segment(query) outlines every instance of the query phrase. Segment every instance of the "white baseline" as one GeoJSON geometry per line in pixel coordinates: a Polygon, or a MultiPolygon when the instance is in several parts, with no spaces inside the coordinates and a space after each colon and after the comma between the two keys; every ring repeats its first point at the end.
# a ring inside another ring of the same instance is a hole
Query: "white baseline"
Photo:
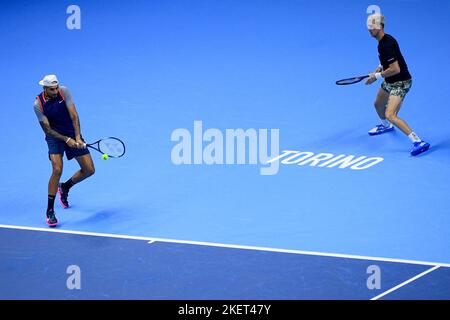
{"type": "Polygon", "coordinates": [[[71,234],[89,236],[136,240],[146,241],[151,244],[157,242],[185,244],[204,246],[230,248],[248,250],[254,250],[272,252],[297,254],[319,256],[345,258],[352,259],[376,261],[400,263],[408,264],[423,265],[446,267],[450,268],[450,263],[444,263],[401,259],[354,255],[320,252],[296,250],[253,246],[227,244],[208,242],[185,240],[181,240],[161,238],[137,236],[133,236],[116,234],[99,233],[78,231],[43,228],[0,224],[0,228],[21,230],[34,231],[53,233],[71,234]]]}

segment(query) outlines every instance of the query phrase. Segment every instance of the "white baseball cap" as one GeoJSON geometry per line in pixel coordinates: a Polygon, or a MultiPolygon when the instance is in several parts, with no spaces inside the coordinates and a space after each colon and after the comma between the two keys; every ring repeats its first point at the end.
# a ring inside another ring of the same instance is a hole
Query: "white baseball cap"
{"type": "Polygon", "coordinates": [[[58,80],[56,76],[57,75],[46,75],[40,82],[39,80],[39,84],[46,87],[53,87],[58,86],[58,80]]]}

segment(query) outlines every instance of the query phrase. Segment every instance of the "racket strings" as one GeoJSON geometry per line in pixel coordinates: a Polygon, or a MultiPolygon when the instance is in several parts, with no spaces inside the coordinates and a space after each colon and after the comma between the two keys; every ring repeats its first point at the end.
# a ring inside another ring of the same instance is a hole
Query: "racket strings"
{"type": "Polygon", "coordinates": [[[354,77],[340,80],[336,81],[336,84],[339,85],[347,85],[357,83],[366,78],[368,78],[368,76],[360,76],[358,77],[354,77]]]}
{"type": "Polygon", "coordinates": [[[360,78],[350,78],[352,79],[347,79],[338,81],[337,83],[340,84],[344,85],[347,84],[352,84],[356,82],[360,81],[360,78]]]}
{"type": "Polygon", "coordinates": [[[125,148],[122,142],[118,140],[112,139],[104,139],[99,142],[99,149],[104,153],[108,154],[109,156],[118,157],[123,155],[125,151],[125,148]]]}

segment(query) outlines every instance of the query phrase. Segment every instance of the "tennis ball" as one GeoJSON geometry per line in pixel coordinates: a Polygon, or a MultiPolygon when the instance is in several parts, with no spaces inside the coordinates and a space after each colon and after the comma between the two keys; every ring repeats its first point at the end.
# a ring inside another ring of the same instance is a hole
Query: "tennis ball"
{"type": "Polygon", "coordinates": [[[103,154],[102,156],[103,160],[107,160],[108,159],[108,155],[107,154],[103,154]]]}

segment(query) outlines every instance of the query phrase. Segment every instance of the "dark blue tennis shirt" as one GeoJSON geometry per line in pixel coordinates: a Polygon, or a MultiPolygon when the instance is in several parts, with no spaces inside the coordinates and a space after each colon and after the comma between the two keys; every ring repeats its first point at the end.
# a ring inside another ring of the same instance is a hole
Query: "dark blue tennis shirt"
{"type": "Polygon", "coordinates": [[[388,83],[393,83],[399,81],[403,81],[408,80],[412,78],[409,72],[408,67],[402,54],[398,43],[391,35],[385,34],[378,44],[378,48],[379,58],[380,62],[383,67],[383,71],[390,67],[388,66],[396,61],[398,61],[400,68],[400,73],[390,77],[388,77],[384,80],[388,83]]]}
{"type": "Polygon", "coordinates": [[[68,109],[65,96],[63,94],[60,87],[58,90],[58,94],[56,98],[50,100],[46,99],[43,92],[38,95],[36,100],[38,103],[40,111],[38,116],[45,116],[48,120],[51,128],[57,132],[63,135],[68,136],[73,138],[75,135],[75,130],[68,109]]]}

